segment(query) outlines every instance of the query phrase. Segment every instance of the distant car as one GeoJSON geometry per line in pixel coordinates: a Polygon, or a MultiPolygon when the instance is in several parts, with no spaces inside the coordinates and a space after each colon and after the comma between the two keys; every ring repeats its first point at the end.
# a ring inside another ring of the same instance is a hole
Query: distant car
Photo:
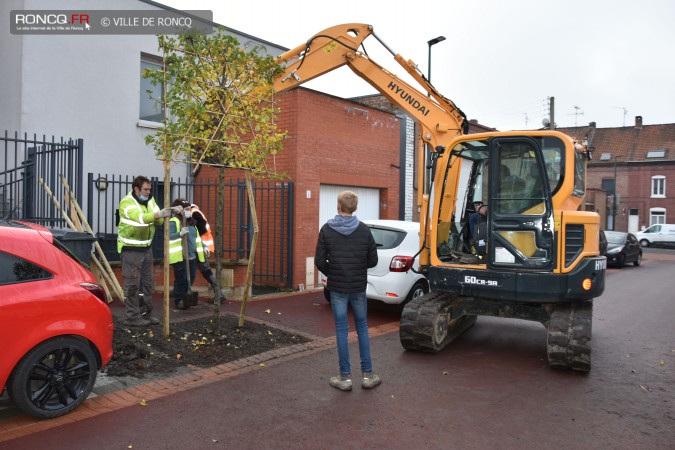
{"type": "Polygon", "coordinates": [[[607,248],[606,253],[608,265],[622,267],[627,263],[632,263],[636,266],[641,265],[642,255],[642,250],[638,241],[635,235],[630,233],[615,231],[604,231],[607,241],[607,248]]]}
{"type": "MultiPolygon", "coordinates": [[[[415,222],[392,220],[363,220],[370,228],[377,245],[378,257],[378,262],[377,266],[368,270],[368,281],[366,293],[367,298],[380,301],[389,304],[404,304],[429,292],[429,284],[424,274],[414,272],[419,266],[416,256],[419,250],[419,223],[415,222]]],[[[329,292],[324,288],[324,297],[330,302],[329,292]]],[[[327,282],[324,277],[321,282],[327,282]]]]}
{"type": "Polygon", "coordinates": [[[96,278],[53,235],[48,229],[38,225],[0,219],[0,346],[2,353],[0,360],[0,393],[6,389],[11,399],[22,412],[40,419],[53,418],[70,412],[85,400],[93,388],[98,370],[106,365],[112,356],[113,321],[103,290],[96,282],[96,278]]]}
{"type": "Polygon", "coordinates": [[[606,256],[607,252],[608,242],[607,243],[607,238],[604,231],[600,229],[599,236],[599,245],[600,255],[605,256],[606,256]]]}
{"type": "Polygon", "coordinates": [[[636,236],[639,241],[641,246],[646,247],[657,245],[675,244],[675,224],[656,224],[636,233],[636,236]]]}

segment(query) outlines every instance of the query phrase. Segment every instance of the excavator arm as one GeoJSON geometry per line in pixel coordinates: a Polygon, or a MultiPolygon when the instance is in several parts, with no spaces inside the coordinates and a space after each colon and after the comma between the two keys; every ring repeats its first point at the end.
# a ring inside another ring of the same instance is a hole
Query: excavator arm
{"type": "Polygon", "coordinates": [[[371,25],[363,24],[344,24],[329,28],[315,35],[305,43],[279,56],[278,60],[285,65],[285,70],[275,81],[275,91],[282,92],[296,87],[306,82],[345,65],[418,122],[422,130],[421,138],[428,143],[433,151],[439,146],[444,147],[457,135],[466,134],[468,126],[465,114],[454,103],[437,92],[411,60],[405,61],[400,55],[393,51],[375,34],[371,25]],[[394,58],[430,96],[423,94],[419,90],[371,60],[366,53],[359,50],[365,39],[372,35],[394,56],[394,58]]]}

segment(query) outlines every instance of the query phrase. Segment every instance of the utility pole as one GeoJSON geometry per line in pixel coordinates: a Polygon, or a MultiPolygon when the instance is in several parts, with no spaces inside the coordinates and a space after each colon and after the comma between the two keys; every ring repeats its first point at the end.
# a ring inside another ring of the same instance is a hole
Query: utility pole
{"type": "Polygon", "coordinates": [[[554,130],[555,129],[554,110],[555,109],[554,104],[554,98],[553,96],[549,98],[549,114],[550,122],[549,126],[550,130],[554,130]]]}

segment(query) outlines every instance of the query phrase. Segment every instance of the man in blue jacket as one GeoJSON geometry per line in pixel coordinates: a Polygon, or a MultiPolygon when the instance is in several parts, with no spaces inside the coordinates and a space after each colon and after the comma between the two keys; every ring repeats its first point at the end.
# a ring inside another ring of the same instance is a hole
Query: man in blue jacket
{"type": "Polygon", "coordinates": [[[380,377],[373,372],[368,331],[366,290],[367,286],[367,270],[377,265],[378,260],[376,244],[368,226],[359,221],[353,214],[358,204],[358,195],[348,190],[339,194],[337,207],[338,215],[324,224],[320,231],[315,254],[315,264],[320,271],[327,276],[333,314],[335,322],[340,375],[330,378],[330,385],[344,391],[350,391],[352,387],[348,340],[348,307],[351,303],[357,331],[362,375],[362,387],[368,389],[378,386],[381,382],[380,377]]]}

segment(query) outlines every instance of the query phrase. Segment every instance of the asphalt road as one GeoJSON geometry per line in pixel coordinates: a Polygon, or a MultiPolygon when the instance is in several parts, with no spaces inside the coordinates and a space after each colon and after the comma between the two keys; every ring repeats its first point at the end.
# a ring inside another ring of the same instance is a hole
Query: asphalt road
{"type": "MultiPolygon", "coordinates": [[[[328,380],[337,366],[335,351],[323,351],[159,399],[144,407],[130,407],[0,444],[1,449],[192,449],[215,448],[252,449],[497,449],[674,449],[675,441],[675,254],[645,252],[642,266],[608,270],[605,294],[594,302],[592,371],[587,375],[549,370],[546,361],[546,329],[538,323],[481,316],[475,326],[437,356],[402,350],[396,332],[373,338],[374,365],[385,381],[375,390],[343,393],[329,387],[328,380]]],[[[393,308],[372,308],[373,321],[385,323],[396,318],[393,308]]],[[[309,305],[322,322],[330,312],[316,297],[307,296],[309,305]]],[[[356,360],[356,346],[352,346],[352,361],[356,360]]]]}

